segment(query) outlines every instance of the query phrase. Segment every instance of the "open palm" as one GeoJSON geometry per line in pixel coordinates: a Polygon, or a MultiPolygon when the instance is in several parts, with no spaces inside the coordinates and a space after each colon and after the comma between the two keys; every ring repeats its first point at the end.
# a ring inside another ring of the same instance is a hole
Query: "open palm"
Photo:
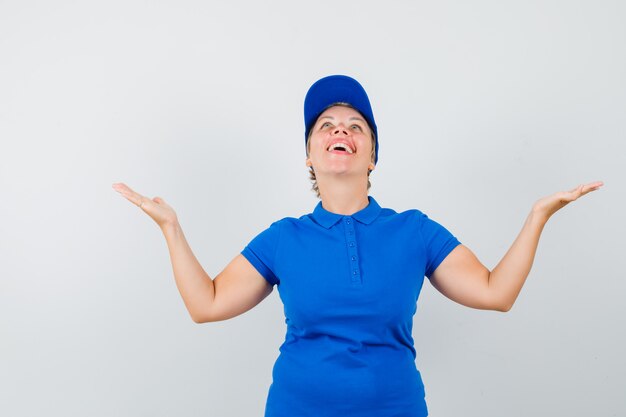
{"type": "Polygon", "coordinates": [[[554,213],[573,201],[590,192],[598,189],[603,185],[604,185],[602,181],[598,181],[586,184],[582,184],[569,191],[561,191],[542,198],[533,204],[533,212],[537,213],[545,217],[546,220],[551,217],[554,213]]]}
{"type": "Polygon", "coordinates": [[[162,198],[158,197],[151,199],[140,194],[134,191],[124,183],[114,183],[112,187],[130,201],[134,204],[138,206],[147,214],[162,228],[167,224],[171,224],[177,221],[177,217],[175,212],[172,207],[165,202],[162,198]]]}

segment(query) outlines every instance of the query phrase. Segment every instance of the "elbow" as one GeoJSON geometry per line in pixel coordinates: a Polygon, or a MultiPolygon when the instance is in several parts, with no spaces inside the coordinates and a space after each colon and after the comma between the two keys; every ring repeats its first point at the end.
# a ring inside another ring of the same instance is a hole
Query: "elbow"
{"type": "Polygon", "coordinates": [[[195,315],[190,313],[190,316],[193,322],[197,324],[200,324],[205,323],[204,319],[199,316],[195,315]]]}
{"type": "Polygon", "coordinates": [[[203,312],[189,313],[193,321],[198,324],[222,321],[227,319],[227,318],[208,311],[201,311],[203,312]]]}
{"type": "Polygon", "coordinates": [[[503,297],[499,296],[492,295],[488,300],[485,300],[484,307],[481,307],[487,310],[495,311],[504,313],[510,311],[513,305],[515,300],[509,300],[503,297]]]}
{"type": "Polygon", "coordinates": [[[500,302],[492,308],[495,311],[505,313],[510,311],[513,305],[513,302],[500,302]]]}
{"type": "Polygon", "coordinates": [[[507,294],[502,294],[495,291],[490,291],[488,295],[484,301],[485,309],[500,312],[507,312],[511,310],[516,299],[514,298],[507,297],[507,294]]]}
{"type": "Polygon", "coordinates": [[[215,320],[212,320],[207,316],[203,314],[194,313],[190,313],[190,316],[194,323],[199,324],[201,324],[214,321],[215,320]]]}
{"type": "Polygon", "coordinates": [[[206,321],[200,318],[192,316],[193,317],[191,317],[194,323],[199,324],[206,323],[206,321]]]}

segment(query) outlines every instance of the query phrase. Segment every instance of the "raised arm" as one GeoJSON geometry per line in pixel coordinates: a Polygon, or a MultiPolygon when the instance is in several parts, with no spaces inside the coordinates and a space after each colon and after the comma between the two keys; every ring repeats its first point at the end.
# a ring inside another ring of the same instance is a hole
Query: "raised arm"
{"type": "Polygon", "coordinates": [[[194,255],[185,237],[174,210],[160,197],[150,199],[135,192],[123,183],[117,183],[112,187],[134,204],[138,206],[158,224],[166,239],[172,264],[174,276],[178,290],[193,321],[200,323],[225,320],[241,314],[253,308],[271,293],[273,288],[246,258],[239,253],[214,280],[208,275],[194,255]]]}
{"type": "Polygon", "coordinates": [[[213,279],[206,273],[192,252],[179,225],[175,223],[164,227],[163,231],[169,250],[175,279],[179,292],[192,319],[197,323],[202,323],[226,320],[237,316],[251,309],[258,304],[271,293],[273,288],[267,281],[243,255],[239,254],[213,279]]]}
{"type": "Polygon", "coordinates": [[[569,203],[590,192],[598,189],[604,184],[599,181],[577,187],[569,191],[558,192],[537,201],[533,206],[519,234],[505,255],[492,271],[486,268],[466,246],[460,244],[445,258],[433,273],[430,280],[434,287],[447,297],[463,305],[474,308],[507,312],[511,309],[530,271],[535,255],[542,230],[550,217],[557,211],[569,203]]]}

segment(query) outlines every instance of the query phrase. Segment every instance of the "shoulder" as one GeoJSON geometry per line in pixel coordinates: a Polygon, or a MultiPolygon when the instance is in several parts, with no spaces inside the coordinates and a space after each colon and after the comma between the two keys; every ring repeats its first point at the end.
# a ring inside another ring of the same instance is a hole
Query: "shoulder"
{"type": "Polygon", "coordinates": [[[406,233],[411,234],[416,233],[423,236],[427,236],[447,231],[446,227],[420,209],[414,208],[409,209],[398,212],[392,209],[387,208],[383,208],[378,218],[377,222],[385,227],[395,229],[399,229],[406,233]]]}
{"type": "Polygon", "coordinates": [[[285,226],[295,226],[304,224],[309,223],[311,222],[310,215],[311,214],[304,214],[299,217],[287,216],[275,221],[274,223],[279,224],[285,226]]]}
{"type": "Polygon", "coordinates": [[[299,217],[287,216],[279,219],[272,222],[268,228],[287,231],[292,231],[305,228],[313,223],[312,219],[308,213],[299,217]]]}
{"type": "Polygon", "coordinates": [[[396,223],[394,222],[405,223],[412,223],[417,224],[421,221],[422,217],[427,217],[423,212],[418,209],[413,208],[401,211],[397,211],[393,209],[389,208],[382,208],[378,217],[378,221],[396,223]]]}
{"type": "Polygon", "coordinates": [[[304,223],[308,221],[307,217],[310,214],[306,214],[299,217],[288,216],[280,218],[271,222],[269,227],[278,227],[286,225],[292,225],[304,223]]]}
{"type": "Polygon", "coordinates": [[[427,224],[431,222],[436,222],[430,215],[420,209],[412,208],[413,209],[408,209],[399,213],[397,215],[408,220],[416,222],[421,225],[427,224]]]}

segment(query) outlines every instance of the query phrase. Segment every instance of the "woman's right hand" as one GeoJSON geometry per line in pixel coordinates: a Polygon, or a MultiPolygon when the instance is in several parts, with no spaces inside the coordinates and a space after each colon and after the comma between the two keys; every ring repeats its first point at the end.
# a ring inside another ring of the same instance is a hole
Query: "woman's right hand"
{"type": "Polygon", "coordinates": [[[163,229],[164,226],[171,224],[175,224],[178,220],[175,212],[172,207],[167,204],[162,198],[158,197],[151,199],[135,192],[123,183],[115,183],[111,186],[127,199],[142,209],[146,213],[163,229]]]}

